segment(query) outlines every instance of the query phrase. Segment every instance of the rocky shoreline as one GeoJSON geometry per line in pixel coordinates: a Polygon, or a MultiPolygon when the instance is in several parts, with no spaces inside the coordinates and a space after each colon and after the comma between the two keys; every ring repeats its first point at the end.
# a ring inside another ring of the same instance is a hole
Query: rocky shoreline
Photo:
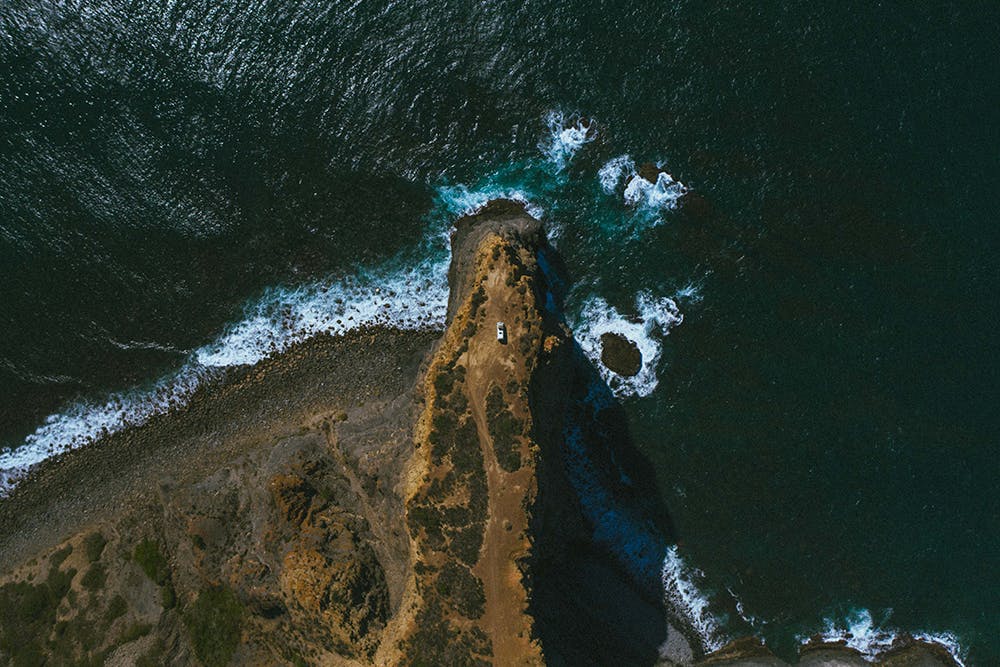
{"type": "MultiPolygon", "coordinates": [[[[235,369],[199,388],[189,405],[39,465],[0,505],[0,661],[137,665],[313,664],[318,665],[516,664],[785,665],[755,639],[742,639],[708,655],[697,633],[665,600],[658,577],[647,581],[598,539],[594,510],[581,490],[581,467],[664,540],[670,532],[642,460],[629,444],[627,423],[620,411],[606,410],[599,419],[583,403],[597,376],[557,313],[545,308],[551,287],[537,256],[548,249],[541,224],[515,202],[499,201],[455,223],[447,331],[404,331],[376,328],[311,339],[254,366],[235,369]],[[579,426],[579,452],[565,445],[567,424],[579,426]],[[496,340],[496,321],[505,321],[509,339],[496,340]]],[[[954,665],[941,647],[912,641],[878,658],[877,665],[954,665]]],[[[796,664],[833,667],[872,664],[846,646],[810,644],[796,664]]],[[[615,339],[606,342],[625,372],[635,367],[634,348],[615,339]]]]}
{"type": "Polygon", "coordinates": [[[251,367],[229,369],[226,374],[201,386],[186,406],[52,459],[37,465],[9,496],[0,501],[0,563],[16,563],[52,546],[87,524],[111,517],[154,496],[156,487],[166,479],[182,485],[209,474],[233,458],[300,430],[311,414],[325,409],[362,414],[372,411],[378,403],[412,391],[427,353],[440,334],[433,331],[403,331],[374,327],[335,337],[323,335],[301,343],[284,353],[251,367]]]}

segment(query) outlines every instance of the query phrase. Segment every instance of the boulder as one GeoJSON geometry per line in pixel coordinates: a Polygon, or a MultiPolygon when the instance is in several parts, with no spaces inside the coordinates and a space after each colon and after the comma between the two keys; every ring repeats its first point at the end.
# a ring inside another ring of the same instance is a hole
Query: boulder
{"type": "Polygon", "coordinates": [[[635,342],[618,333],[609,332],[601,335],[602,350],[601,359],[603,364],[608,368],[619,375],[626,377],[632,377],[640,372],[642,364],[642,355],[635,342]]]}

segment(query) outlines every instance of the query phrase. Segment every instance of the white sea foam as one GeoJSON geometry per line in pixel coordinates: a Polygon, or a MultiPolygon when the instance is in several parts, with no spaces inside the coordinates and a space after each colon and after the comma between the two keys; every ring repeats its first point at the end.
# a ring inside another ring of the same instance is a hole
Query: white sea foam
{"type": "Polygon", "coordinates": [[[966,651],[955,634],[948,632],[933,633],[931,632],[922,632],[913,634],[914,639],[924,642],[938,645],[946,649],[955,661],[961,667],[965,667],[965,661],[966,651]]]}
{"type": "Polygon", "coordinates": [[[688,190],[684,184],[676,180],[668,173],[660,170],[656,183],[651,183],[644,178],[637,176],[633,177],[626,186],[623,195],[625,203],[650,210],[670,210],[676,208],[679,200],[688,190]]]}
{"type": "Polygon", "coordinates": [[[592,141],[596,135],[596,128],[578,115],[572,115],[568,116],[561,112],[551,111],[546,116],[545,121],[548,133],[539,143],[539,148],[547,160],[555,166],[558,172],[565,168],[582,146],[592,141]]]}
{"type": "Polygon", "coordinates": [[[731,587],[726,587],[735,604],[736,612],[742,620],[752,627],[756,628],[761,625],[761,620],[747,612],[742,601],[731,587]]]}
{"type": "Polygon", "coordinates": [[[598,171],[598,180],[603,191],[610,196],[620,192],[624,203],[635,211],[628,223],[634,228],[642,228],[659,224],[661,211],[676,209],[680,200],[689,190],[686,186],[664,170],[666,165],[662,162],[655,163],[659,172],[655,184],[638,175],[638,169],[634,160],[627,154],[613,158],[604,164],[598,171]]]}
{"type": "Polygon", "coordinates": [[[563,433],[567,456],[569,478],[578,495],[584,515],[592,526],[594,542],[606,548],[617,556],[618,561],[640,586],[651,592],[661,590],[660,571],[666,542],[664,537],[650,525],[649,521],[629,506],[622,503],[610,488],[604,470],[595,465],[587,448],[580,426],[574,423],[567,426],[563,433]]]}
{"type": "Polygon", "coordinates": [[[878,627],[874,622],[870,611],[866,609],[853,610],[844,620],[826,619],[824,628],[820,635],[823,642],[842,642],[870,659],[890,649],[898,637],[894,630],[878,627]]]}
{"type": "Polygon", "coordinates": [[[383,325],[406,329],[443,326],[447,303],[447,258],[437,261],[427,261],[415,267],[397,271],[383,270],[365,271],[333,283],[319,283],[296,288],[271,290],[257,302],[243,320],[228,328],[220,338],[195,352],[195,360],[202,366],[228,366],[253,364],[294,344],[320,334],[341,334],[364,325],[383,325]]]}
{"type": "Polygon", "coordinates": [[[503,197],[523,202],[530,215],[541,217],[543,213],[522,190],[497,186],[472,189],[460,185],[438,188],[435,211],[424,244],[414,253],[394,258],[379,267],[360,269],[352,275],[294,287],[272,288],[247,308],[244,318],[226,328],[218,339],[194,351],[182,368],[148,388],[138,388],[109,395],[101,400],[79,401],[50,416],[17,448],[0,451],[0,497],[8,493],[33,465],[124,429],[143,424],[153,416],[186,404],[201,382],[227,367],[253,364],[319,334],[341,334],[367,325],[382,325],[405,329],[443,328],[447,309],[448,229],[457,216],[474,213],[492,199],[503,197]]]}
{"type": "Polygon", "coordinates": [[[115,393],[102,400],[78,402],[49,417],[18,447],[0,452],[0,496],[7,494],[32,466],[46,459],[90,443],[101,437],[144,423],[154,416],[184,405],[202,382],[225,367],[253,364],[318,334],[341,334],[365,325],[385,325],[404,329],[443,328],[447,305],[447,255],[438,252],[437,258],[402,269],[392,269],[390,265],[372,270],[361,270],[355,276],[297,287],[272,289],[250,307],[245,318],[227,328],[217,340],[195,351],[181,369],[156,383],[153,387],[115,393]]]}
{"type": "Polygon", "coordinates": [[[524,189],[496,184],[488,184],[478,188],[470,188],[462,184],[439,186],[435,196],[437,207],[452,219],[474,214],[483,208],[490,201],[497,199],[507,199],[519,202],[524,205],[528,214],[537,219],[542,219],[545,213],[542,207],[533,201],[534,197],[524,189]]]}
{"type": "Polygon", "coordinates": [[[663,560],[662,571],[662,579],[663,587],[668,604],[679,614],[690,622],[705,644],[708,650],[716,650],[722,647],[726,641],[720,630],[719,623],[710,610],[710,600],[698,587],[696,580],[704,576],[698,569],[688,567],[679,554],[675,545],[668,548],[663,560]]]}
{"type": "MultiPolygon", "coordinates": [[[[842,643],[872,660],[891,649],[907,635],[919,641],[938,645],[949,652],[958,665],[964,667],[965,652],[958,638],[952,633],[936,633],[928,632],[904,633],[883,623],[876,623],[869,609],[853,609],[844,619],[825,618],[823,629],[819,636],[821,641],[832,643],[842,643]]],[[[802,644],[811,642],[810,638],[800,637],[802,644]]]]}
{"type": "Polygon", "coordinates": [[[613,158],[604,164],[598,171],[598,179],[603,191],[607,194],[614,194],[619,185],[628,178],[637,174],[636,165],[630,156],[626,154],[613,158]]]}
{"type": "Polygon", "coordinates": [[[699,303],[704,299],[701,292],[702,286],[700,283],[690,282],[676,292],[675,297],[679,300],[694,303],[699,303]]]}
{"type": "Polygon", "coordinates": [[[71,405],[61,412],[51,415],[17,448],[0,451],[0,497],[9,492],[30,467],[48,458],[82,446],[98,438],[131,426],[143,423],[153,416],[184,404],[207,375],[207,371],[192,365],[186,365],[179,371],[157,382],[152,388],[114,393],[100,401],[82,401],[71,405]]]}
{"type": "Polygon", "coordinates": [[[656,370],[662,350],[661,337],[682,322],[683,317],[673,299],[666,297],[654,297],[648,293],[640,293],[636,300],[637,319],[626,318],[602,298],[594,296],[587,300],[581,310],[575,326],[579,345],[617,396],[648,396],[658,385],[656,370]],[[623,377],[608,369],[601,361],[602,342],[600,337],[606,333],[619,333],[635,343],[643,357],[640,371],[634,377],[623,377]]]}

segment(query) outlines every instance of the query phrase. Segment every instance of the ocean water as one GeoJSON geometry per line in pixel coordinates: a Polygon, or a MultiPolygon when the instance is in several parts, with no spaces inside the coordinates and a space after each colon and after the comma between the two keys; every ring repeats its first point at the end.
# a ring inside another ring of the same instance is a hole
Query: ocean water
{"type": "Polygon", "coordinates": [[[585,354],[597,358],[600,334],[620,330],[638,343],[645,361],[638,377],[603,376],[628,413],[634,442],[653,467],[675,534],[663,545],[590,481],[586,460],[577,471],[603,539],[639,571],[662,582],[665,596],[712,644],[755,631],[785,656],[809,636],[839,637],[873,655],[904,633],[939,641],[969,665],[1000,664],[1000,538],[998,368],[1000,86],[997,7],[984,3],[853,7],[724,2],[355,3],[302,1],[12,2],[0,6],[0,441],[0,485],[9,486],[33,462],[182,403],[198,383],[227,365],[251,363],[310,336],[379,321],[410,328],[442,326],[449,221],[497,196],[517,198],[546,223],[570,275],[562,310],[585,354]],[[662,171],[655,184],[632,178],[646,162],[662,171]]]}

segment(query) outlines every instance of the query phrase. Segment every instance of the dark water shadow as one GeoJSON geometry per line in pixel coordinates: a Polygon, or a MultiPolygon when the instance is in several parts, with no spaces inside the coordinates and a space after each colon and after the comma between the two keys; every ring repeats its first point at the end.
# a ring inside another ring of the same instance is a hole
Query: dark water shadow
{"type": "MultiPolygon", "coordinates": [[[[544,358],[529,387],[529,400],[534,418],[534,438],[541,449],[538,498],[532,519],[533,551],[530,612],[549,665],[625,664],[655,665],[668,630],[661,575],[663,558],[674,534],[667,509],[658,492],[653,467],[632,443],[626,412],[575,341],[568,340],[544,358]]],[[[550,293],[537,295],[541,303],[550,303],[547,326],[551,331],[564,326],[561,315],[561,297],[568,280],[557,254],[546,246],[539,254],[550,293]]]]}

